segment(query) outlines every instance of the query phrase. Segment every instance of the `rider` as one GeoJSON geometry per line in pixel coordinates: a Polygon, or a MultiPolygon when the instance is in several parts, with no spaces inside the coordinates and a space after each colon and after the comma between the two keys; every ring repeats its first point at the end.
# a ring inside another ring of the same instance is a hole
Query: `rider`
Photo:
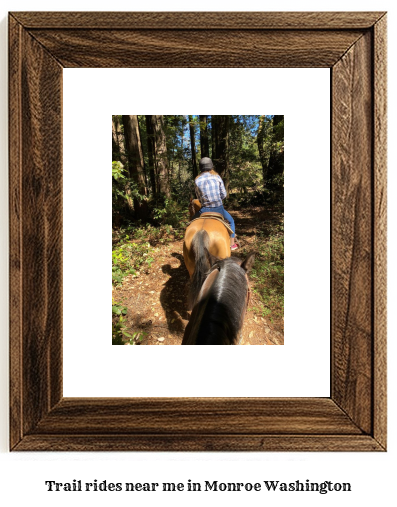
{"type": "Polygon", "coordinates": [[[195,178],[195,189],[197,197],[202,205],[201,209],[197,212],[193,218],[198,218],[202,212],[214,212],[222,214],[225,219],[229,221],[233,233],[230,238],[231,244],[231,250],[235,250],[239,247],[235,241],[235,224],[232,216],[223,208],[222,201],[226,196],[226,192],[224,184],[220,176],[213,168],[213,164],[211,158],[205,157],[200,160],[199,165],[201,173],[195,178]]]}

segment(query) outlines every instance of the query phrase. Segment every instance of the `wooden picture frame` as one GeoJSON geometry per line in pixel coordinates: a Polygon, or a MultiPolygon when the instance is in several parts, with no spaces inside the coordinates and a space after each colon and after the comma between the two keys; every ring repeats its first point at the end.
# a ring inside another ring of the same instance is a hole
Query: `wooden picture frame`
{"type": "Polygon", "coordinates": [[[384,451],[386,447],[386,14],[381,12],[355,13],[169,13],[15,12],[9,14],[10,235],[10,449],[18,451],[330,451],[384,451]],[[332,152],[331,161],[331,289],[331,396],[326,398],[66,398],[62,396],[62,69],[66,67],[326,67],[331,69],[332,152]]]}

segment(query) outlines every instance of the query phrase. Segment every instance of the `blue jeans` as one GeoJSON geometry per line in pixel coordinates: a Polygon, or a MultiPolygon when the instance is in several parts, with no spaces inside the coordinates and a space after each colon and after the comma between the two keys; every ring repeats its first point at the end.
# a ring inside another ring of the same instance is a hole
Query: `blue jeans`
{"type": "Polygon", "coordinates": [[[222,214],[225,219],[229,221],[231,229],[232,229],[233,233],[231,237],[235,238],[235,224],[233,219],[231,215],[225,210],[223,206],[218,206],[220,207],[202,207],[193,217],[193,219],[197,218],[204,212],[214,212],[222,214]]]}

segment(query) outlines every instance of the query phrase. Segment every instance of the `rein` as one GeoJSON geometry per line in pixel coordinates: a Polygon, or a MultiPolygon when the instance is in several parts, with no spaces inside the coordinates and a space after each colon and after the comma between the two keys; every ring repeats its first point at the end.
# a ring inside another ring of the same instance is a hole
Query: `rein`
{"type": "MultiPolygon", "coordinates": [[[[248,312],[248,308],[251,296],[251,290],[247,274],[245,274],[245,275],[247,282],[247,292],[245,310],[245,314],[249,313],[248,312]]],[[[238,343],[239,346],[243,338],[243,336],[242,332],[243,326],[240,331],[240,339],[238,343]]],[[[244,311],[243,312],[244,314],[244,311]]]]}

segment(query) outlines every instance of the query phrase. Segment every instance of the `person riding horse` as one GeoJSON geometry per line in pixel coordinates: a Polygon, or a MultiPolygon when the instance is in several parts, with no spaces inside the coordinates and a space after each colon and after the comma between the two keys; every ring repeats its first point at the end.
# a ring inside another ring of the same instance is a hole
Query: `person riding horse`
{"type": "Polygon", "coordinates": [[[201,209],[199,209],[193,217],[193,219],[198,218],[202,213],[207,212],[220,213],[225,219],[229,221],[233,233],[230,238],[230,246],[231,250],[235,250],[239,247],[235,240],[235,224],[232,217],[224,208],[222,202],[226,195],[226,190],[223,182],[220,176],[213,168],[213,164],[211,158],[205,157],[200,160],[199,165],[201,174],[196,177],[195,182],[195,189],[196,195],[201,205],[201,209]]]}

